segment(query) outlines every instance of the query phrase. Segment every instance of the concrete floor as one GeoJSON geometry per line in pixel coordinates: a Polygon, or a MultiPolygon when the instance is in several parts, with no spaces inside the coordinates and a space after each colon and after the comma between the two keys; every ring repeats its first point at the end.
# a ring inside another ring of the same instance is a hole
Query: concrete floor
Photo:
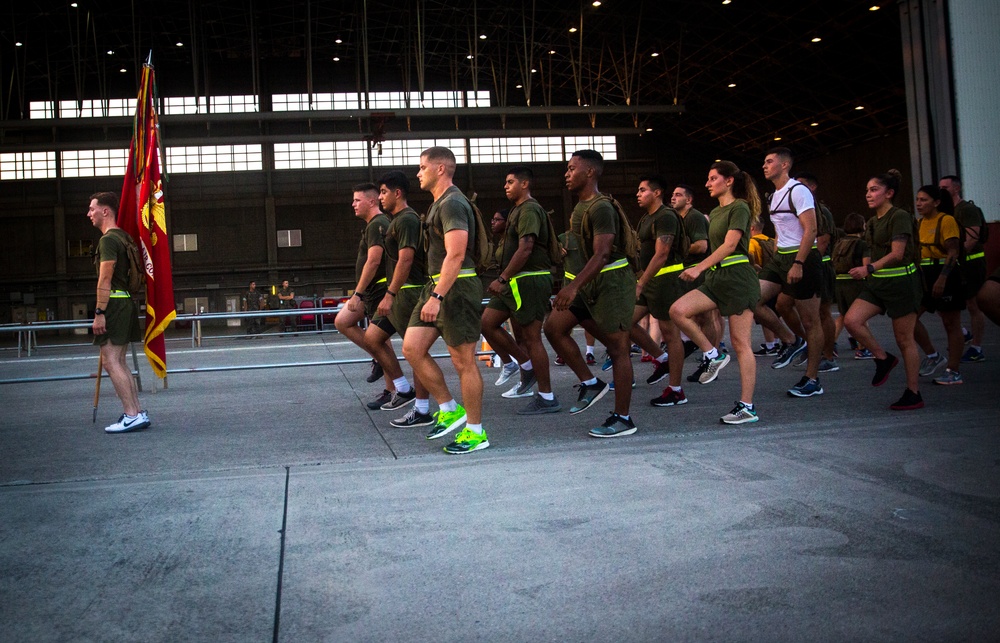
{"type": "MultiPolygon", "coordinates": [[[[775,372],[758,359],[758,425],[728,428],[717,423],[738,393],[735,361],[711,385],[686,384],[689,405],[661,410],[647,404],[663,387],[643,384],[650,367],[637,361],[633,413],[640,430],[634,437],[596,441],[585,434],[611,411],[610,395],[583,414],[526,419],[513,413],[525,400],[501,400],[494,369],[486,369],[485,423],[493,447],[461,458],[448,456],[420,430],[393,429],[387,421],[402,413],[367,412],[361,404],[381,388],[364,382],[367,364],[171,375],[168,389],[142,393],[154,427],[143,432],[109,437],[101,430],[121,413],[109,381],[104,383],[97,425],[91,424],[93,380],[0,386],[5,411],[0,426],[0,641],[265,641],[273,638],[280,571],[280,641],[591,641],[999,640],[1000,627],[1000,434],[997,419],[1000,342],[996,327],[989,327],[985,363],[964,366],[964,387],[923,386],[927,409],[899,414],[886,408],[904,389],[901,367],[882,389],[869,386],[873,364],[841,358],[842,371],[822,377],[826,395],[800,401],[784,394],[802,373],[793,367],[775,372]],[[287,477],[287,521],[283,564],[281,536],[287,477]]],[[[169,367],[313,361],[360,356],[335,335],[211,341],[198,350],[181,341],[170,343],[169,367]]],[[[93,348],[45,348],[29,359],[0,351],[0,379],[93,371],[97,361],[93,348]]],[[[553,366],[554,388],[566,407],[575,399],[571,372],[553,366]]],[[[879,319],[874,330],[891,344],[889,325],[879,319]]],[[[940,344],[940,325],[932,318],[928,326],[940,344]]],[[[143,383],[148,390],[153,378],[143,363],[143,383]]]]}

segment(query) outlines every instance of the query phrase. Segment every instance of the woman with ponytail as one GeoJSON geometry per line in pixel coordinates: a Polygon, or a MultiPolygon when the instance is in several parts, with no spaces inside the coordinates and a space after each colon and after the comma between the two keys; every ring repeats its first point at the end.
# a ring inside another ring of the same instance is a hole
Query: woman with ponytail
{"type": "Polygon", "coordinates": [[[877,314],[885,314],[890,317],[897,345],[903,357],[907,386],[901,398],[889,406],[893,410],[912,410],[924,407],[918,384],[920,361],[914,331],[922,296],[922,287],[916,264],[919,260],[918,240],[914,218],[910,213],[894,206],[892,200],[899,190],[901,175],[896,169],[870,178],[865,195],[869,206],[876,214],[868,220],[865,239],[869,248],[871,261],[866,266],[853,268],[849,273],[854,279],[865,279],[865,286],[847,313],[845,324],[853,336],[873,353],[876,371],[871,384],[878,387],[886,382],[890,372],[898,363],[898,359],[883,349],[865,323],[877,314]]]}
{"type": "Polygon", "coordinates": [[[711,196],[720,202],[709,216],[709,256],[681,273],[680,278],[688,282],[696,281],[704,272],[706,281],[697,289],[689,292],[672,305],[669,316],[703,351],[702,373],[698,382],[705,384],[713,381],[730,359],[729,355],[719,351],[705,335],[695,319],[702,314],[715,309],[729,318],[730,339],[739,364],[741,387],[740,398],[731,412],[719,419],[725,424],[739,424],[759,421],[753,402],[756,378],[756,364],[751,345],[751,333],[754,309],[760,297],[759,281],[748,256],[751,223],[758,219],[761,209],[760,197],[751,177],[729,161],[720,161],[711,166],[706,185],[711,196]]]}

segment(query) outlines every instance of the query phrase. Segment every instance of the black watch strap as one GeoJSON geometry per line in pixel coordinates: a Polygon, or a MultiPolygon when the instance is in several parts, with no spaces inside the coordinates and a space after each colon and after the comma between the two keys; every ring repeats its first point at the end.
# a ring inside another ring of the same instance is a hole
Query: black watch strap
{"type": "Polygon", "coordinates": [[[440,301],[444,301],[444,296],[436,292],[431,291],[433,292],[429,295],[432,297],[440,301]]]}

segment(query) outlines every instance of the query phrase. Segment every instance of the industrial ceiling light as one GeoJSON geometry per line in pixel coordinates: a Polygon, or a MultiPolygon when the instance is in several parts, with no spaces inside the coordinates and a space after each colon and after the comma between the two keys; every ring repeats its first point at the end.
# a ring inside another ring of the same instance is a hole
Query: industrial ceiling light
{"type": "Polygon", "coordinates": [[[810,123],[811,128],[812,127],[815,127],[819,125],[819,123],[817,122],[814,122],[810,123]]]}
{"type": "Polygon", "coordinates": [[[735,88],[736,86],[736,84],[735,83],[731,83],[726,87],[731,88],[735,88]]]}
{"type": "Polygon", "coordinates": [[[600,7],[602,4],[603,3],[599,0],[595,0],[592,2],[592,6],[596,7],[600,7]]]}
{"type": "Polygon", "coordinates": [[[727,5],[731,3],[731,0],[723,0],[722,3],[723,5],[727,5]]]}
{"type": "Polygon", "coordinates": [[[486,34],[481,34],[479,37],[480,40],[486,40],[487,38],[486,34]]]}
{"type": "Polygon", "coordinates": [[[178,42],[176,43],[175,43],[177,47],[183,47],[184,45],[184,43],[182,42],[178,42]]]}
{"type": "Polygon", "coordinates": [[[647,127],[645,131],[648,132],[652,132],[653,130],[653,128],[651,127],[647,127]]]}
{"type": "Polygon", "coordinates": [[[658,57],[660,54],[657,52],[653,52],[652,54],[651,52],[651,57],[658,57]]]}
{"type": "Polygon", "coordinates": [[[107,55],[114,55],[114,50],[109,50],[105,53],[107,53],[107,55]]]}
{"type": "Polygon", "coordinates": [[[127,72],[126,68],[121,68],[119,69],[120,73],[125,73],[127,72]]]}
{"type": "Polygon", "coordinates": [[[554,50],[550,50],[549,49],[548,54],[553,55],[557,52],[554,50]]]}
{"type": "Polygon", "coordinates": [[[516,86],[517,89],[522,89],[523,87],[523,85],[519,84],[517,85],[516,86]]]}
{"type": "Polygon", "coordinates": [[[869,11],[878,11],[881,7],[878,5],[871,5],[873,6],[869,7],[869,11]]]}
{"type": "Polygon", "coordinates": [[[865,109],[864,106],[860,105],[859,105],[855,107],[856,112],[857,111],[860,111],[865,109]]]}
{"type": "Polygon", "coordinates": [[[343,42],[343,40],[339,38],[338,37],[335,41],[336,44],[342,44],[343,42]]]}
{"type": "Polygon", "coordinates": [[[471,60],[475,57],[471,54],[468,54],[466,58],[470,60],[471,60]]]}
{"type": "Polygon", "coordinates": [[[818,37],[815,37],[811,39],[811,42],[816,43],[821,42],[822,38],[818,37]]]}
{"type": "Polygon", "coordinates": [[[531,71],[531,73],[537,73],[537,69],[532,68],[531,71]]]}
{"type": "MultiPolygon", "coordinates": [[[[23,43],[19,41],[18,41],[16,42],[15,43],[15,47],[19,47],[23,46],[23,43]]],[[[109,53],[111,53],[110,51],[109,53]]]]}
{"type": "Polygon", "coordinates": [[[340,57],[334,57],[331,59],[335,62],[339,62],[341,60],[340,57]]]}
{"type": "Polygon", "coordinates": [[[570,33],[575,33],[579,30],[575,27],[571,27],[569,30],[570,33]]]}
{"type": "Polygon", "coordinates": [[[772,139],[775,141],[779,141],[782,140],[782,137],[780,136],[776,136],[772,139]]]}
{"type": "Polygon", "coordinates": [[[70,3],[70,5],[72,8],[76,8],[78,7],[78,3],[74,2],[72,3],[70,3]]]}

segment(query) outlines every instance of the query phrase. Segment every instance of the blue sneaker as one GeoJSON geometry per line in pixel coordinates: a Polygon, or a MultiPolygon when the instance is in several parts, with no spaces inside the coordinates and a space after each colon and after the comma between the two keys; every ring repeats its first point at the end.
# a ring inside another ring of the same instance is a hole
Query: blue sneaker
{"type": "Polygon", "coordinates": [[[982,350],[969,346],[961,358],[961,362],[966,363],[985,362],[985,356],[982,350]]]}
{"type": "Polygon", "coordinates": [[[601,368],[602,371],[607,371],[611,370],[613,363],[611,356],[606,356],[601,368]]]}
{"type": "Polygon", "coordinates": [[[814,380],[807,377],[803,376],[797,384],[787,391],[790,397],[807,397],[817,395],[822,395],[824,391],[818,380],[814,380]]]}

